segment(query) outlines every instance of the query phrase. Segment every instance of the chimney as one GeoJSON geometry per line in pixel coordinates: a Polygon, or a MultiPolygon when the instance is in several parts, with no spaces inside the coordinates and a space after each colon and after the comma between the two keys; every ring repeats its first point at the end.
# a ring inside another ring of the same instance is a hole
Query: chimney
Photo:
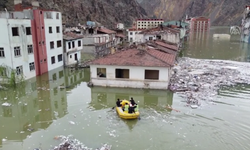
{"type": "Polygon", "coordinates": [[[35,9],[39,8],[39,2],[37,1],[32,1],[32,5],[33,9],[35,9]]]}
{"type": "Polygon", "coordinates": [[[22,0],[14,0],[14,11],[22,11],[23,10],[22,5],[22,0]]]}

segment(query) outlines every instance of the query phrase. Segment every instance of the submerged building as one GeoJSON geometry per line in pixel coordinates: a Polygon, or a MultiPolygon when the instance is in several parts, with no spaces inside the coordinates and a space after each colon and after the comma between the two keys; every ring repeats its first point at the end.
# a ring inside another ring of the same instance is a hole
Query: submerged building
{"type": "Polygon", "coordinates": [[[25,79],[31,78],[42,74],[59,67],[63,65],[63,45],[62,22],[61,12],[43,10],[39,8],[39,2],[33,2],[31,6],[23,7],[21,0],[14,0],[14,5],[15,11],[11,12],[5,11],[0,13],[0,26],[1,30],[0,41],[0,64],[5,69],[1,71],[1,76],[5,76],[9,77],[12,70],[15,70],[15,74],[25,79]]]}

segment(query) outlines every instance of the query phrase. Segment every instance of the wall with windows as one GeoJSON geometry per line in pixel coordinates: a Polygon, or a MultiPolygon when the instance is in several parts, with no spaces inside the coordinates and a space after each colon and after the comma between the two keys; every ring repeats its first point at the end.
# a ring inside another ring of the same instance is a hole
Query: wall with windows
{"type": "Polygon", "coordinates": [[[73,40],[67,41],[65,41],[65,49],[66,53],[64,53],[64,59],[65,65],[69,65],[74,64],[81,60],[81,51],[83,48],[83,42],[82,38],[73,40]]]}
{"type": "Polygon", "coordinates": [[[92,81],[94,85],[100,86],[121,87],[141,88],[158,89],[168,89],[168,85],[170,78],[170,74],[171,68],[165,67],[144,67],[128,66],[126,67],[122,66],[118,66],[92,65],[90,66],[91,76],[91,83],[92,81]],[[102,75],[103,74],[104,75],[100,76],[100,71],[102,75]]]}
{"type": "Polygon", "coordinates": [[[36,76],[36,74],[34,64],[34,47],[32,39],[31,22],[30,20],[22,19],[16,20],[18,19],[0,19],[0,26],[1,30],[0,41],[0,65],[5,65],[11,68],[16,69],[16,74],[18,75],[22,75],[26,79],[36,76]]]}
{"type": "Polygon", "coordinates": [[[128,30],[127,34],[128,32],[128,41],[131,42],[136,42],[136,35],[141,31],[132,31],[128,30]]]}
{"type": "Polygon", "coordinates": [[[52,70],[61,66],[63,66],[63,41],[62,26],[62,22],[61,13],[59,12],[44,12],[45,34],[46,38],[46,42],[48,67],[48,71],[52,70]]]}

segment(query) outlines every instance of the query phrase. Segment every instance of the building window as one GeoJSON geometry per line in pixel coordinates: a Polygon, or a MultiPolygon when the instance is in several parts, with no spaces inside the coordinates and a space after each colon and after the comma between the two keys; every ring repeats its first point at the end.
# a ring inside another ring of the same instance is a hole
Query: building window
{"type": "Polygon", "coordinates": [[[54,41],[51,41],[50,44],[50,49],[54,49],[54,41]]]}
{"type": "Polygon", "coordinates": [[[153,37],[149,37],[149,40],[153,40],[153,37]]]}
{"type": "Polygon", "coordinates": [[[32,63],[29,63],[29,67],[30,71],[31,71],[35,70],[35,66],[34,62],[30,62],[32,63]]]}
{"type": "Polygon", "coordinates": [[[28,54],[32,54],[33,52],[33,45],[27,45],[28,54]]]}
{"type": "Polygon", "coordinates": [[[133,35],[133,32],[130,32],[130,35],[133,35]]]}
{"type": "Polygon", "coordinates": [[[99,77],[106,78],[106,68],[97,68],[97,76],[99,77]]]}
{"type": "Polygon", "coordinates": [[[60,40],[58,41],[57,42],[57,48],[61,47],[62,45],[61,44],[61,40],[60,40]]]}
{"type": "Polygon", "coordinates": [[[4,48],[0,47],[0,57],[5,57],[4,48]]]}
{"type": "Polygon", "coordinates": [[[20,75],[23,74],[23,70],[22,66],[18,66],[17,68],[16,66],[16,75],[20,75]]]}
{"type": "Polygon", "coordinates": [[[59,13],[56,13],[56,19],[59,19],[59,13]]]}
{"type": "Polygon", "coordinates": [[[75,48],[75,41],[72,41],[72,48],[75,48]]]}
{"type": "Polygon", "coordinates": [[[72,55],[70,55],[70,58],[72,58],[72,55]]]}
{"type": "Polygon", "coordinates": [[[18,27],[12,27],[12,36],[19,36],[19,34],[18,27]]]}
{"type": "Polygon", "coordinates": [[[78,43],[78,47],[81,47],[81,41],[79,39],[78,43]]]}
{"type": "Polygon", "coordinates": [[[17,56],[21,56],[21,54],[20,47],[14,47],[14,54],[17,58],[17,56]]]}
{"type": "Polygon", "coordinates": [[[71,49],[71,42],[68,42],[68,49],[71,49]]]}
{"type": "Polygon", "coordinates": [[[159,80],[159,70],[145,70],[145,79],[155,80],[159,80]]]}
{"type": "Polygon", "coordinates": [[[115,70],[116,76],[116,78],[127,78],[128,80],[129,76],[129,69],[117,69],[115,70]]]}
{"type": "Polygon", "coordinates": [[[49,27],[49,33],[54,33],[52,31],[52,27],[49,27]]]}
{"type": "Polygon", "coordinates": [[[56,28],[56,32],[59,33],[60,33],[60,27],[58,25],[56,28]]]}
{"type": "Polygon", "coordinates": [[[31,27],[26,27],[26,35],[31,35],[31,27]]]}
{"type": "Polygon", "coordinates": [[[62,78],[64,74],[63,70],[61,71],[59,71],[59,78],[62,78]]]}
{"type": "Polygon", "coordinates": [[[55,56],[52,56],[51,59],[51,64],[54,64],[55,62],[55,56]]]}
{"type": "Polygon", "coordinates": [[[58,55],[58,62],[61,62],[62,60],[62,54],[58,55]]]}

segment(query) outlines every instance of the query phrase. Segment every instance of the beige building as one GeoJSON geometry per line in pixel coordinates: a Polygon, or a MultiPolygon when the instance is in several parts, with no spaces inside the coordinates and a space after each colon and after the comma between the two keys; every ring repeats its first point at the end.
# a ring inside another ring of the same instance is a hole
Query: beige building
{"type": "Polygon", "coordinates": [[[136,29],[146,29],[153,28],[157,27],[165,21],[162,19],[137,19],[136,22],[136,29]]]}

